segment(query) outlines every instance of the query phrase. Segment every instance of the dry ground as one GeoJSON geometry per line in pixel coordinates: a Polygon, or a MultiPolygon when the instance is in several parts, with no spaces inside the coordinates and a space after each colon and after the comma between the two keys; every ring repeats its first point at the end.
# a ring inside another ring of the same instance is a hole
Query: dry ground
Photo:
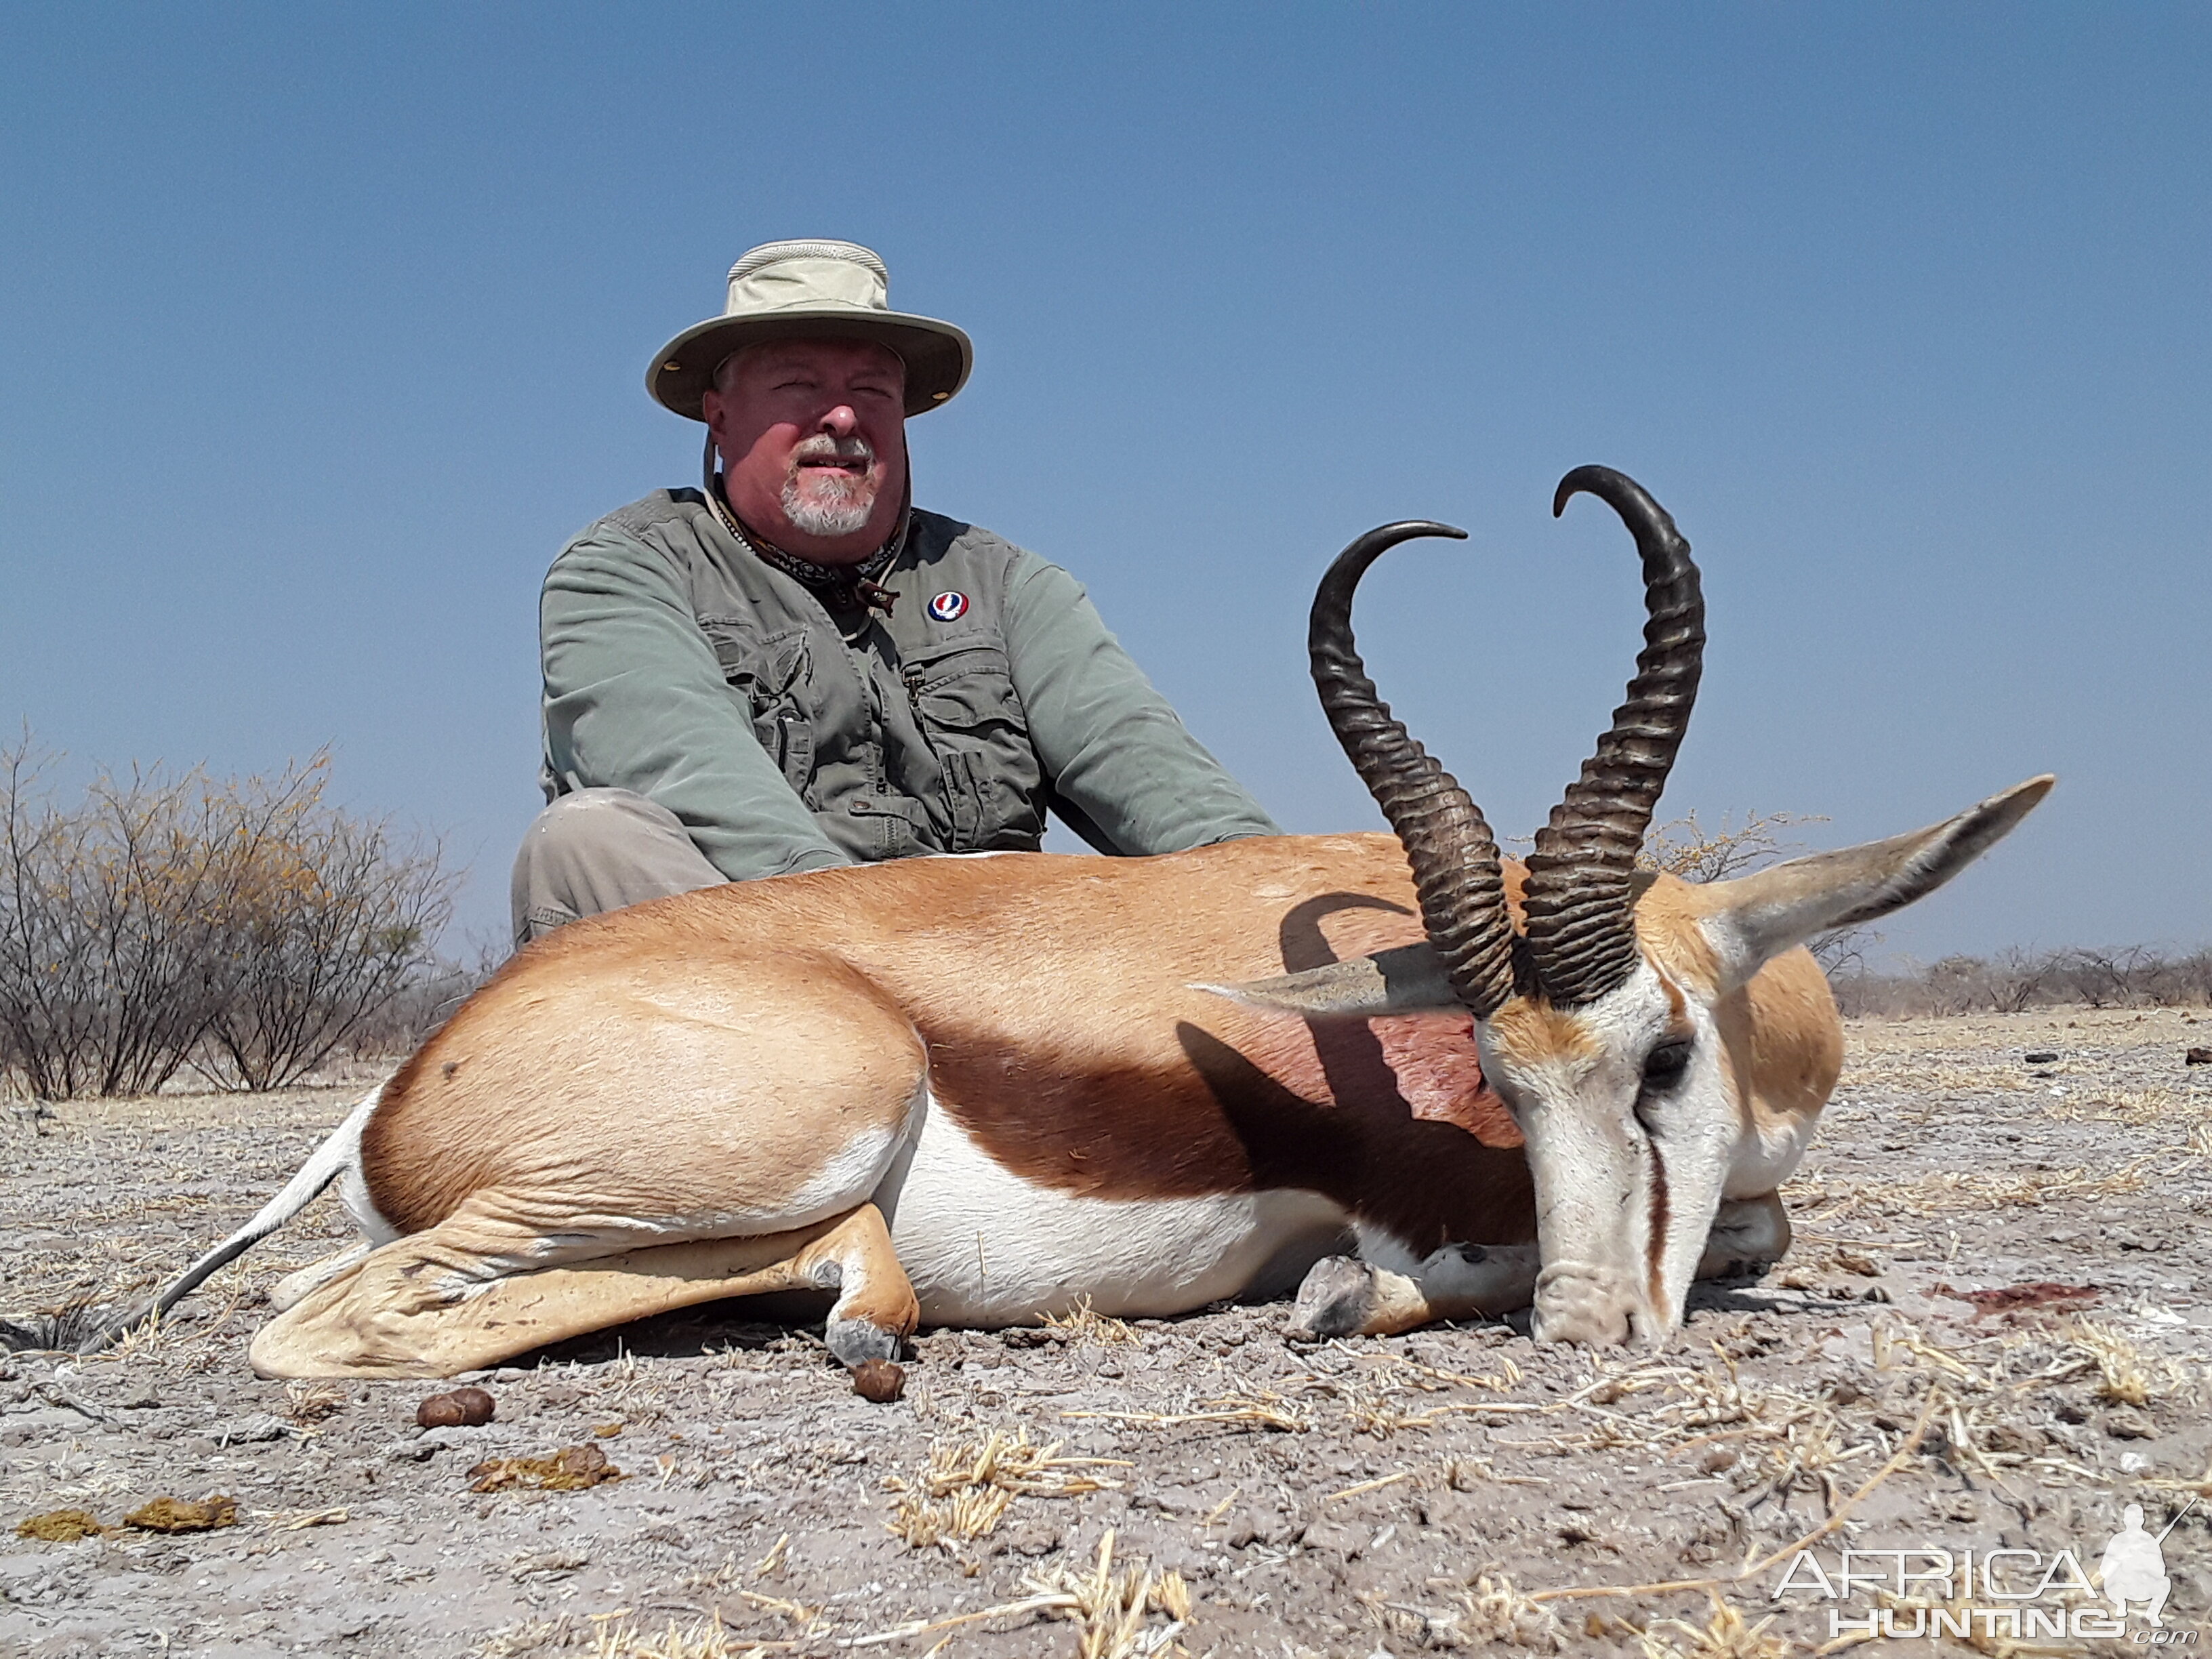
{"type": "MultiPolygon", "coordinates": [[[[711,1309],[489,1374],[499,1418],[481,1429],[416,1429],[423,1383],[291,1387],[254,1380],[243,1356],[270,1283],[340,1237],[330,1200],[201,1292],[167,1329],[97,1359],[0,1355],[0,1653],[389,1656],[830,1654],[1370,1656],[1485,1648],[1656,1656],[1808,1653],[1828,1640],[1827,1603],[1770,1595],[1785,1569],[1757,1565],[1810,1533],[1832,1567],[1838,1546],[2075,1548],[2093,1570],[2125,1502],[2143,1504],[2153,1531],[2203,1494],[2166,1540],[2174,1630],[2200,1628],[2211,1605],[2212,1066],[2184,1067],[2185,1048],[2212,1042],[2212,1016],[2077,1012],[1856,1026],[1845,1083],[1790,1198],[1799,1245],[1765,1283],[1701,1290],[1686,1334],[1664,1354],[1537,1350],[1522,1323],[1292,1347],[1279,1306],[1223,1309],[1172,1322],[921,1338],[906,1401],[877,1407],[858,1400],[815,1338],[711,1309]],[[15,1537],[20,1519],[73,1507],[111,1527],[151,1498],[234,1498],[235,1525],[185,1535],[126,1529],[65,1544],[15,1537]],[[580,1491],[471,1491],[479,1462],[580,1445],[597,1447],[626,1478],[580,1491]],[[2070,1305],[1990,1308],[1963,1295],[2045,1281],[2088,1288],[2070,1305]],[[1702,1580],[1685,1589],[1562,1596],[1559,1591],[1702,1580]]],[[[0,1124],[0,1313],[149,1287],[257,1206],[343,1112],[347,1095],[75,1104],[0,1124]]]]}

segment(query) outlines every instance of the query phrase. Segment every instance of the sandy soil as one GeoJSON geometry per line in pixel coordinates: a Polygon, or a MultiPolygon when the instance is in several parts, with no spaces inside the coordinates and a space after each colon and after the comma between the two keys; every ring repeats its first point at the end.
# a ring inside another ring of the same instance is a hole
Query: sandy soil
{"type": "MultiPolygon", "coordinates": [[[[2166,1538],[2169,1631],[2200,1629],[2212,1604],[2212,1067],[2183,1066],[2185,1048],[2212,1042],[2212,1016],[2078,1012],[1856,1026],[1845,1082],[1790,1198],[1799,1243],[1765,1282],[1701,1289],[1686,1334],[1664,1354],[1539,1350],[1522,1323],[1295,1347],[1282,1338],[1283,1306],[1225,1308],[1171,1322],[994,1334],[925,1334],[901,1404],[861,1401],[812,1334],[758,1322],[728,1304],[488,1373],[499,1415],[483,1428],[416,1429],[426,1383],[287,1387],[253,1379],[243,1354],[273,1279],[341,1239],[330,1200],[204,1290],[161,1333],[95,1359],[0,1355],[0,1653],[60,1655],[1047,1654],[1395,1655],[1479,1648],[1651,1655],[1808,1653],[1877,1605],[1870,1586],[1826,1601],[1810,1581],[1774,1600],[1802,1537],[1827,1573],[1853,1548],[2074,1550],[2093,1571],[2128,1502],[2143,1505],[2152,1534],[2200,1496],[2166,1538]],[[153,1498],[235,1499],[235,1525],[182,1535],[125,1528],[67,1544],[16,1537],[18,1521],[73,1507],[112,1527],[153,1498]],[[592,1446],[626,1478],[576,1491],[472,1491],[480,1463],[592,1446]],[[2044,1282],[2087,1288],[2070,1302],[2005,1309],[1965,1295],[2044,1282]],[[1688,1589],[1559,1595],[1692,1580],[1688,1589]]],[[[0,1310],[16,1314],[150,1286],[255,1208],[344,1110],[346,1094],[75,1104],[0,1124],[0,1310]]]]}

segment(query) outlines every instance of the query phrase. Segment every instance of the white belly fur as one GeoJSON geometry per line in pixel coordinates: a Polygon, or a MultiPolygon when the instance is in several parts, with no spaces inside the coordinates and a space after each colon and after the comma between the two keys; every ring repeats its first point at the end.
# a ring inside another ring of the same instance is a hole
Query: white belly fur
{"type": "Polygon", "coordinates": [[[911,1154],[895,1162],[875,1197],[890,1223],[894,1246],[920,1299],[924,1323],[991,1327],[1035,1322],[1043,1313],[1064,1314],[1086,1296],[1097,1313],[1115,1316],[1166,1316],[1243,1292],[1286,1274],[1293,1285],[1306,1263],[1333,1248],[1347,1224],[1345,1212],[1317,1193],[1281,1190],[1185,1199],[1115,1200],[1083,1197],[1032,1184],[998,1164],[930,1098],[911,1154]]]}

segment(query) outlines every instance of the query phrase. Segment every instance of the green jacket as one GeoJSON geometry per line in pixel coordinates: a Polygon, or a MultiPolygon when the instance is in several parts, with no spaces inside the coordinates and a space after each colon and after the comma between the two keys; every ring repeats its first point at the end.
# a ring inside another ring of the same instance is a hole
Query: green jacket
{"type": "Polygon", "coordinates": [[[922,854],[1037,848],[1050,808],[1102,851],[1127,854],[1163,853],[1280,830],[1193,737],[1106,629],[1079,584],[1063,570],[982,530],[917,510],[901,554],[878,581],[898,597],[890,614],[834,618],[812,592],[742,547],[696,489],[658,492],[593,524],[564,548],[546,578],[541,607],[544,784],[548,798],[588,787],[621,787],[673,811],[709,861],[732,880],[922,854]]]}

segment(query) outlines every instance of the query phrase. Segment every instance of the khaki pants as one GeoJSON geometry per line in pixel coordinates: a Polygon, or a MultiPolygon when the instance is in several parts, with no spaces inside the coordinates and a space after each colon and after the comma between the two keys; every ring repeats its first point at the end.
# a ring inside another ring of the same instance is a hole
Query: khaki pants
{"type": "Polygon", "coordinates": [[[578,918],[723,883],[725,878],[698,849],[674,814],[637,793],[616,788],[588,788],[560,797],[538,814],[526,834],[512,872],[511,902],[514,940],[518,948],[578,918]]]}

